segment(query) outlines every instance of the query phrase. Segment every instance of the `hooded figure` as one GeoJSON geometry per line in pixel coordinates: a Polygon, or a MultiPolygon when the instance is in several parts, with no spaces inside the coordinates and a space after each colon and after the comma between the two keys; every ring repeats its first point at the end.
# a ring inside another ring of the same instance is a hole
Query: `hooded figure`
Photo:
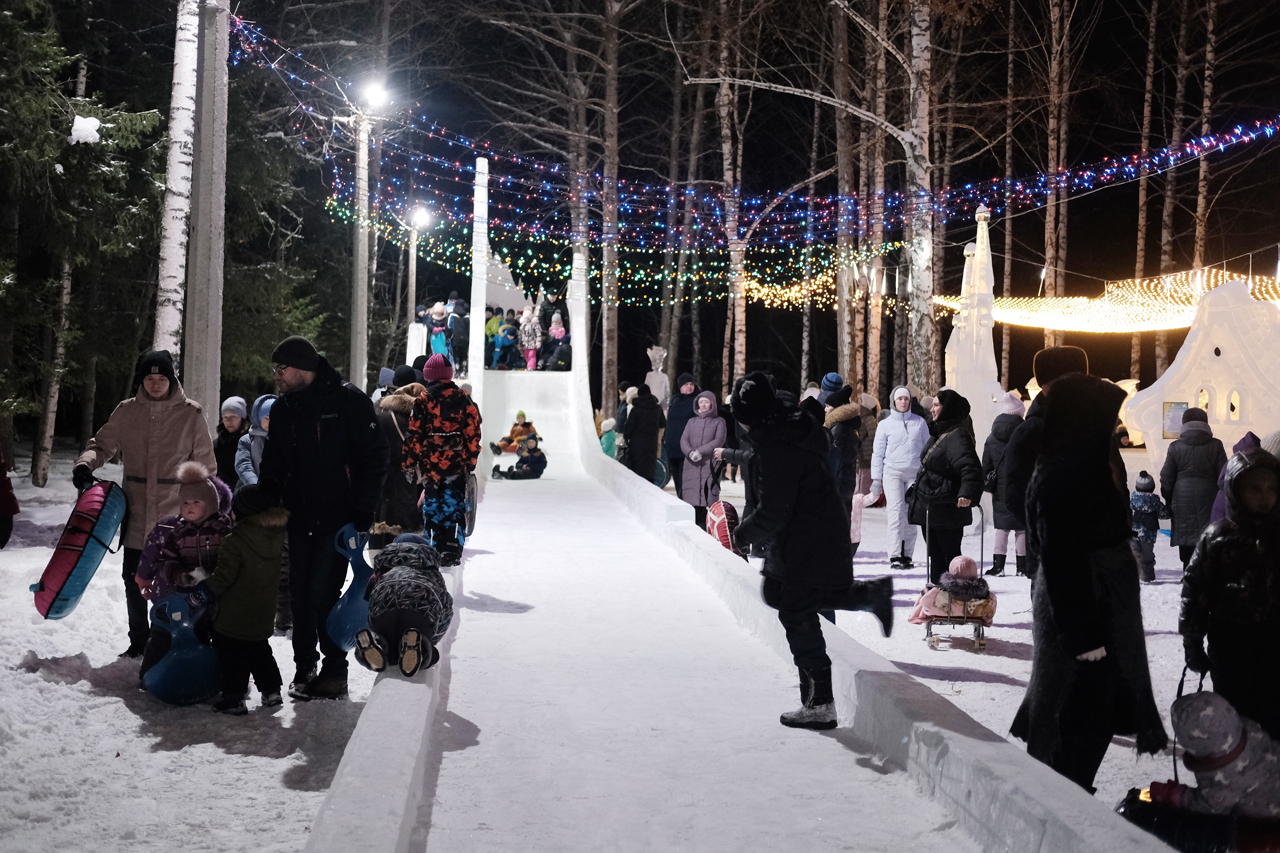
{"type": "Polygon", "coordinates": [[[627,463],[631,470],[648,482],[654,482],[658,445],[659,430],[667,423],[656,398],[649,390],[648,385],[642,384],[636,389],[637,393],[629,408],[624,433],[627,449],[627,463]]]}
{"type": "Polygon", "coordinates": [[[1000,400],[1001,412],[994,420],[982,453],[982,471],[985,490],[992,494],[992,519],[995,530],[995,538],[992,568],[987,573],[994,576],[1002,575],[1007,558],[1009,534],[1013,532],[1017,574],[1026,575],[1025,530],[1021,515],[1015,515],[1008,507],[1009,486],[1005,461],[1009,441],[1014,431],[1022,424],[1024,407],[1017,392],[1010,391],[1000,400]]]}
{"type": "Polygon", "coordinates": [[[262,421],[269,418],[272,405],[276,397],[272,394],[266,394],[257,398],[253,404],[249,430],[239,441],[235,459],[236,471],[240,485],[257,484],[264,447],[268,437],[268,429],[262,425],[262,421]]]}
{"type": "Polygon", "coordinates": [[[1027,743],[1030,754],[1089,791],[1114,734],[1135,735],[1138,752],[1150,754],[1166,748],[1167,739],[1152,692],[1141,609],[1138,573],[1131,549],[1127,491],[1111,461],[1114,426],[1125,392],[1117,385],[1081,373],[1056,379],[1044,410],[1039,459],[1027,495],[1028,544],[1041,560],[1033,590],[1033,668],[1028,688],[1010,732],[1027,743]]]}
{"type": "Polygon", "coordinates": [[[930,582],[937,584],[943,572],[961,554],[962,529],[972,523],[971,504],[980,502],[982,491],[981,464],[977,456],[972,435],[965,427],[970,411],[969,402],[954,390],[946,389],[939,392],[934,410],[936,418],[929,428],[932,436],[924,451],[909,508],[909,522],[925,527],[930,560],[930,582]]]}
{"type": "Polygon", "coordinates": [[[736,529],[740,542],[766,547],[762,593],[765,603],[777,609],[800,679],[801,709],[781,715],[782,725],[816,729],[834,729],[837,721],[831,682],[831,667],[818,617],[820,611],[837,609],[870,611],[876,615],[886,636],[892,632],[892,583],[887,577],[871,582],[854,581],[848,522],[826,459],[827,447],[822,426],[796,406],[779,400],[767,375],[752,371],[735,384],[731,406],[755,451],[748,476],[754,478],[757,504],[736,529]]]}
{"type": "Polygon", "coordinates": [[[879,407],[876,399],[869,394],[863,393],[858,397],[859,413],[861,419],[860,434],[860,443],[857,479],[857,491],[862,495],[870,494],[872,481],[871,469],[875,435],[879,423],[877,418],[879,407]]]}
{"type": "Polygon", "coordinates": [[[469,305],[465,300],[457,299],[453,304],[448,320],[449,332],[453,363],[456,367],[458,376],[466,376],[468,372],[468,357],[470,330],[469,305]]]}
{"type": "MultiPolygon", "coordinates": [[[[1229,460],[1221,469],[1218,479],[1218,492],[1213,504],[1210,517],[1210,523],[1218,521],[1225,517],[1227,508],[1227,496],[1224,488],[1229,460]]],[[[1249,430],[1233,447],[1233,455],[1251,453],[1262,449],[1262,440],[1249,430]]]]}
{"type": "Polygon", "coordinates": [[[1204,531],[1184,575],[1179,630],[1183,637],[1187,663],[1193,670],[1212,673],[1214,689],[1230,702],[1240,714],[1260,723],[1273,737],[1280,736],[1280,684],[1271,672],[1269,656],[1262,653],[1273,644],[1280,621],[1280,506],[1275,497],[1280,478],[1280,461],[1264,451],[1234,455],[1228,464],[1225,486],[1228,506],[1226,517],[1204,531]],[[1208,655],[1204,651],[1204,638],[1208,638],[1208,655]]]}
{"type": "Polygon", "coordinates": [[[926,421],[911,410],[914,400],[908,388],[902,385],[894,389],[890,397],[891,405],[883,422],[877,427],[871,464],[872,494],[885,496],[888,527],[888,546],[891,568],[910,568],[918,531],[909,523],[905,496],[907,488],[913,483],[920,465],[921,454],[929,439],[929,430],[926,421]]]}
{"type": "Polygon", "coordinates": [[[688,422],[680,439],[680,448],[685,458],[681,483],[680,498],[700,511],[694,514],[699,527],[705,526],[705,508],[719,500],[719,477],[715,476],[714,449],[723,446],[726,440],[726,425],[724,419],[718,416],[718,406],[713,392],[703,390],[694,400],[694,417],[688,422]]]}
{"type": "MultiPolygon", "coordinates": [[[[376,549],[384,547],[402,533],[421,533],[424,519],[417,503],[422,492],[421,486],[393,473],[384,479],[382,495],[371,532],[370,547],[376,549]]],[[[404,443],[409,430],[409,423],[417,397],[427,391],[424,385],[414,382],[399,388],[383,397],[379,402],[377,413],[379,427],[388,445],[390,471],[395,472],[402,470],[404,454],[404,443]]]]}
{"type": "Polygon", "coordinates": [[[681,437],[686,426],[694,416],[694,401],[700,392],[690,373],[681,373],[676,381],[676,393],[672,398],[666,412],[667,425],[663,438],[663,454],[670,470],[677,494],[681,494],[682,472],[684,454],[681,450],[681,437]]]}
{"type": "Polygon", "coordinates": [[[1177,546],[1185,570],[1202,532],[1209,523],[1214,501],[1217,495],[1219,478],[1227,462],[1227,456],[1221,441],[1213,437],[1205,411],[1191,407],[1183,413],[1181,436],[1170,444],[1160,474],[1161,494],[1171,513],[1171,545],[1177,546]]]}
{"type": "Polygon", "coordinates": [[[824,426],[830,433],[832,445],[832,456],[838,463],[832,466],[837,485],[837,490],[844,505],[851,510],[852,499],[857,490],[858,465],[861,454],[861,431],[862,421],[860,404],[852,399],[853,390],[851,386],[846,385],[828,397],[826,405],[832,408],[824,414],[824,426]]]}

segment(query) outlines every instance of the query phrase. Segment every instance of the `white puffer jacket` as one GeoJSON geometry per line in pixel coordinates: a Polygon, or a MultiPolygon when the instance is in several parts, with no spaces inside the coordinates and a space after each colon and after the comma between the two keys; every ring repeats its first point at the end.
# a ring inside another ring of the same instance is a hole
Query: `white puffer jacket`
{"type": "Polygon", "coordinates": [[[872,480],[882,480],[885,467],[896,471],[912,473],[917,471],[921,463],[921,454],[929,439],[928,425],[923,418],[909,411],[904,413],[894,409],[879,424],[875,433],[871,470],[872,480]]]}

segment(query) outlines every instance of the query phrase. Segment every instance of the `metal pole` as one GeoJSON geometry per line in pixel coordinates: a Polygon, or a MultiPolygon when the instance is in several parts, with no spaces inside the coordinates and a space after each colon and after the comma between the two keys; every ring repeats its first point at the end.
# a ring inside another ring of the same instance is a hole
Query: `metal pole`
{"type": "Polygon", "coordinates": [[[368,318],[368,227],[369,223],[368,172],[368,153],[371,123],[367,117],[361,115],[358,119],[357,146],[357,173],[355,191],[356,213],[356,224],[353,247],[350,362],[348,380],[363,391],[367,390],[368,356],[367,352],[368,318]]]}
{"type": "Polygon", "coordinates": [[[472,278],[470,305],[471,331],[468,350],[468,379],[472,386],[472,395],[478,406],[483,406],[485,336],[484,325],[485,321],[483,307],[487,301],[488,261],[489,251],[488,208],[488,162],[486,158],[477,158],[475,162],[475,181],[473,201],[472,278]]]}
{"type": "Polygon", "coordinates": [[[199,15],[197,81],[187,273],[186,317],[183,331],[184,389],[188,397],[202,404],[211,433],[220,417],[220,377],[222,348],[226,162],[229,23],[227,7],[218,0],[201,0],[199,15]]]}
{"type": "Polygon", "coordinates": [[[415,313],[416,299],[416,280],[418,232],[416,228],[411,228],[410,233],[408,266],[406,294],[406,314],[407,330],[411,328],[416,319],[415,313]]]}

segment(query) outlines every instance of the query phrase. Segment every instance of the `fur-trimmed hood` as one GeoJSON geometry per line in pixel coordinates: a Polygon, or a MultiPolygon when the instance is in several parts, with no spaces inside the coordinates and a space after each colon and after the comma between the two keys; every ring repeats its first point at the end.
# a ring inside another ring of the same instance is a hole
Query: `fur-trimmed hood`
{"type": "Polygon", "coordinates": [[[989,598],[990,594],[988,583],[982,577],[970,578],[958,577],[947,571],[940,577],[939,586],[950,595],[952,599],[959,601],[982,600],[989,598]]]}
{"type": "Polygon", "coordinates": [[[829,428],[838,423],[861,417],[861,407],[857,402],[852,402],[833,409],[826,413],[824,427],[829,428]]]}
{"type": "Polygon", "coordinates": [[[419,395],[425,392],[425,386],[419,383],[410,383],[381,398],[379,402],[379,407],[409,416],[412,412],[414,402],[419,395]]]}
{"type": "Polygon", "coordinates": [[[253,515],[236,518],[235,523],[236,527],[243,526],[266,528],[281,528],[286,526],[289,516],[288,512],[282,507],[272,507],[253,515]]]}

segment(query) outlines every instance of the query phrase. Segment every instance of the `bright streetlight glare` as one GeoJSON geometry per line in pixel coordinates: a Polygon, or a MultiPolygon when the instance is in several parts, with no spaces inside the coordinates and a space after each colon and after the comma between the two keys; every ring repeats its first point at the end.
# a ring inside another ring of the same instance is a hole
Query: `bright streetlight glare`
{"type": "Polygon", "coordinates": [[[368,106],[374,109],[378,109],[389,103],[389,95],[381,83],[371,83],[365,89],[365,99],[368,106]]]}
{"type": "Polygon", "coordinates": [[[416,230],[421,231],[426,229],[430,222],[430,216],[428,210],[422,207],[417,207],[412,210],[410,215],[412,227],[416,230]]]}

